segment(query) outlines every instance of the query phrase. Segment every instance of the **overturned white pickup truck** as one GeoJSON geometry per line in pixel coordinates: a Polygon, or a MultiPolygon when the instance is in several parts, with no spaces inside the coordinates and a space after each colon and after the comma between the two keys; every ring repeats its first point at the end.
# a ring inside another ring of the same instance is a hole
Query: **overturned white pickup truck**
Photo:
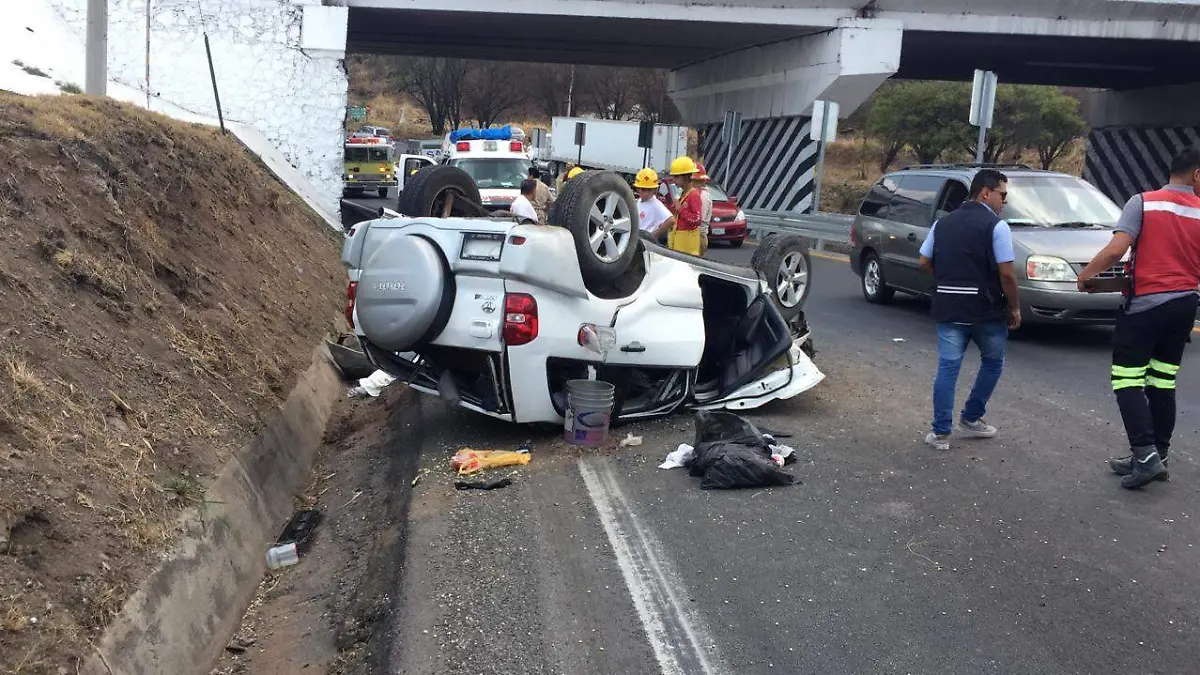
{"type": "Polygon", "coordinates": [[[673,252],[639,236],[635,196],[615,172],[587,172],[568,183],[550,215],[551,226],[521,225],[511,218],[489,217],[469,176],[449,166],[434,166],[413,176],[396,214],[356,224],[344,243],[343,262],[350,271],[347,313],[364,352],[373,364],[421,392],[440,396],[471,410],[516,423],[561,422],[566,408],[565,382],[590,377],[611,382],[616,388],[615,419],[627,420],[666,415],[682,408],[742,410],[798,395],[819,383],[824,376],[813,363],[809,331],[801,306],[809,288],[808,242],[796,237],[772,237],[756,251],[752,270],[673,252]]]}

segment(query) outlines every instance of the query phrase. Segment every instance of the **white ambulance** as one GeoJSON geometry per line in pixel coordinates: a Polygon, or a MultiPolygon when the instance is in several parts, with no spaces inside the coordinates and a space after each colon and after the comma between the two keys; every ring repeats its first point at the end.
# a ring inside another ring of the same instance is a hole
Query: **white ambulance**
{"type": "Polygon", "coordinates": [[[515,137],[510,126],[499,129],[464,129],[453,132],[447,137],[445,163],[460,169],[470,175],[479,188],[483,206],[493,211],[508,209],[520,193],[520,183],[528,177],[528,171],[533,165],[523,141],[515,137]]]}

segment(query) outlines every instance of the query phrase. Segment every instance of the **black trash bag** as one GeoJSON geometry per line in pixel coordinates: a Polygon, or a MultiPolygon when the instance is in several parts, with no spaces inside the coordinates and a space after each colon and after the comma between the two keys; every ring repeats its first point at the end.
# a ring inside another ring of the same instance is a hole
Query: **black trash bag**
{"type": "Polygon", "coordinates": [[[701,489],[731,489],[790,485],[796,482],[796,477],[784,471],[759,449],[740,443],[718,442],[703,445],[688,468],[691,476],[702,476],[701,489]]]}
{"type": "Polygon", "coordinates": [[[738,415],[721,411],[697,411],[696,416],[696,439],[693,458],[688,464],[689,475],[702,478],[701,489],[729,489],[789,485],[797,482],[794,476],[784,471],[771,460],[771,439],[765,436],[751,423],[738,415]]]}
{"type": "Polygon", "coordinates": [[[735,442],[763,448],[769,452],[769,444],[762,433],[751,423],[745,419],[735,414],[722,411],[697,411],[695,416],[696,430],[696,436],[692,447],[697,448],[706,443],[725,442],[735,442]]]}

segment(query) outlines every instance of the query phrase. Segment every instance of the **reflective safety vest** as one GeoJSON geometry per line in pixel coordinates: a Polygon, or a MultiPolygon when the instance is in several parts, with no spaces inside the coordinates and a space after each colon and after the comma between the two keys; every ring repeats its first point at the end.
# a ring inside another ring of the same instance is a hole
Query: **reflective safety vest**
{"type": "Polygon", "coordinates": [[[1141,296],[1166,292],[1195,291],[1200,285],[1200,198],[1193,193],[1167,189],[1143,193],[1143,214],[1142,225],[1127,267],[1132,279],[1130,295],[1141,296]]]}

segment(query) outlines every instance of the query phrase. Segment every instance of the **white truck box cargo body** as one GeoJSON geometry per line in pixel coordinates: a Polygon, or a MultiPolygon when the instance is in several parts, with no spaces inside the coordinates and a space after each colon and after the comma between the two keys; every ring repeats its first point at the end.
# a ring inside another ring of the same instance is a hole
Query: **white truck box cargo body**
{"type": "MultiPolygon", "coordinates": [[[[552,121],[550,140],[550,160],[564,163],[576,163],[579,159],[579,148],[575,144],[575,124],[580,121],[586,125],[585,144],[582,149],[582,165],[588,168],[610,170],[633,175],[643,167],[644,149],[638,146],[639,123],[635,121],[621,121],[566,117],[555,117],[552,121]]],[[[649,166],[661,171],[669,166],[671,160],[687,153],[688,141],[688,129],[684,126],[655,124],[649,166]]]]}

